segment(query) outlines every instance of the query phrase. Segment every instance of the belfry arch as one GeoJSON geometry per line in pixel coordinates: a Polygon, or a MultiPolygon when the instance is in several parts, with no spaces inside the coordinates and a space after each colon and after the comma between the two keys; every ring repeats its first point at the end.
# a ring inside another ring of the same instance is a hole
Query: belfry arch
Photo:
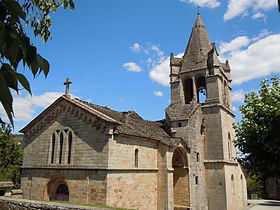
{"type": "Polygon", "coordinates": [[[177,147],[173,154],[172,161],[172,166],[174,170],[173,175],[173,191],[174,203],[174,207],[185,207],[190,206],[190,194],[189,177],[189,173],[187,157],[186,153],[183,148],[179,147],[177,147]]]}

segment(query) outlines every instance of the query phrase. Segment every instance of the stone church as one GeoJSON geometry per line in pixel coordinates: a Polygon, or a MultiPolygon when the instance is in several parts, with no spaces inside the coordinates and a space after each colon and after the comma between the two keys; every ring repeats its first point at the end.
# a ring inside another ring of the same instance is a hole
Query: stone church
{"type": "Polygon", "coordinates": [[[115,207],[150,210],[159,209],[226,210],[244,210],[247,205],[247,195],[245,178],[240,166],[236,159],[236,152],[233,142],[235,135],[233,127],[234,119],[231,102],[231,70],[228,62],[223,63],[219,61],[215,44],[211,42],[201,18],[198,13],[183,58],[176,58],[171,52],[170,61],[170,74],[171,102],[165,111],[166,116],[164,120],[158,121],[143,120],[135,111],[120,112],[112,110],[105,106],[99,106],[71,97],[68,92],[70,80],[66,82],[66,93],[58,99],[25,127],[21,131],[24,135],[24,156],[21,186],[24,198],[43,200],[61,200],[80,203],[99,204],[115,207]]]}

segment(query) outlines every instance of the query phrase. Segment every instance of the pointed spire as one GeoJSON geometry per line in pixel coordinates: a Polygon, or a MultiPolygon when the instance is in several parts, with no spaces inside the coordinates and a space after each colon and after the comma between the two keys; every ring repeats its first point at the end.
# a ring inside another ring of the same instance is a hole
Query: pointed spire
{"type": "Polygon", "coordinates": [[[207,68],[207,59],[209,51],[213,48],[212,47],[211,42],[202,20],[200,14],[200,12],[197,12],[197,17],[193,26],[191,35],[187,46],[185,52],[183,59],[183,64],[181,73],[182,72],[191,71],[197,69],[207,68]]]}

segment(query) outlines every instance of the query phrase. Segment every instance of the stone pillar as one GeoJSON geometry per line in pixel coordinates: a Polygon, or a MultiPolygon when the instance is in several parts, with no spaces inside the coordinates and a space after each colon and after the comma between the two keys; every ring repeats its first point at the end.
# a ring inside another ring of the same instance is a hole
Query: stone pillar
{"type": "Polygon", "coordinates": [[[197,91],[196,86],[195,79],[196,78],[192,77],[193,92],[193,96],[192,103],[197,103],[197,91]]]}

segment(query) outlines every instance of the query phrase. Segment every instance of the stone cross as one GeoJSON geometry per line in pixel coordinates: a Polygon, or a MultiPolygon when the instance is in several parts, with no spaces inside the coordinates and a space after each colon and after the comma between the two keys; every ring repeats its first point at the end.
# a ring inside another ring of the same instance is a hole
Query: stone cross
{"type": "Polygon", "coordinates": [[[71,82],[70,78],[67,78],[65,82],[64,83],[65,87],[66,86],[65,92],[65,96],[69,97],[70,96],[69,93],[69,85],[72,84],[72,80],[71,82]]]}

